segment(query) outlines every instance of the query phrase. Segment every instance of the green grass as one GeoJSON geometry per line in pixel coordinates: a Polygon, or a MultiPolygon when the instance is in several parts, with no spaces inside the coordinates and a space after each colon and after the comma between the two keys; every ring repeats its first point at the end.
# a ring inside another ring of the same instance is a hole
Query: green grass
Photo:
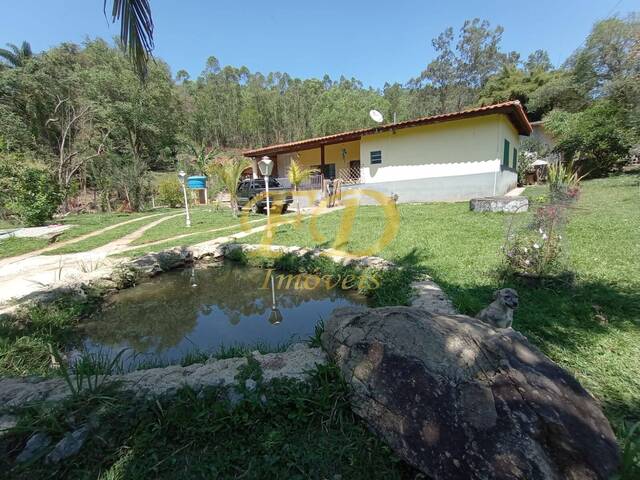
{"type": "Polygon", "coordinates": [[[40,406],[23,409],[19,427],[0,440],[0,470],[6,478],[21,479],[68,478],[141,479],[210,478],[283,479],[324,478],[328,479],[415,478],[415,472],[399,461],[383,443],[372,434],[350,409],[348,389],[335,368],[326,366],[317,368],[308,384],[291,381],[275,381],[267,386],[261,384],[259,368],[248,368],[240,377],[249,377],[258,381],[258,388],[251,392],[244,390],[245,397],[233,410],[223,389],[210,389],[200,396],[185,388],[172,399],[145,402],[114,392],[104,392],[71,400],[55,408],[40,406]],[[89,419],[100,424],[98,432],[90,436],[80,454],[57,465],[46,465],[40,461],[30,465],[17,465],[11,462],[32,431],[46,431],[54,441],[89,419]]]}
{"type": "MultiPolygon", "coordinates": [[[[185,220],[184,216],[177,217],[164,222],[148,230],[138,239],[131,244],[136,245],[143,245],[147,243],[159,241],[185,234],[196,234],[205,232],[209,230],[227,227],[236,226],[240,224],[240,219],[232,216],[230,209],[221,209],[216,211],[214,207],[197,207],[190,210],[191,222],[191,227],[187,229],[185,226],[185,220]]],[[[267,221],[265,215],[249,215],[249,221],[256,220],[261,220],[259,222],[248,224],[253,227],[257,226],[267,221]]],[[[212,236],[222,236],[235,230],[230,229],[217,232],[212,232],[212,236]]]]}
{"type": "MultiPolygon", "coordinates": [[[[0,473],[9,478],[185,478],[415,478],[415,474],[370,433],[349,408],[348,390],[332,365],[316,370],[309,385],[285,381],[261,385],[232,411],[223,390],[211,389],[201,396],[185,388],[175,399],[143,402],[115,392],[76,398],[56,407],[35,406],[22,409],[20,424],[0,441],[0,473]],[[46,431],[56,440],[88,419],[97,417],[102,425],[98,434],[92,435],[80,454],[57,466],[45,466],[41,461],[22,466],[11,462],[33,431],[46,431]]],[[[508,215],[470,213],[467,204],[402,205],[398,208],[401,222],[398,236],[379,255],[430,274],[448,293],[459,310],[472,315],[490,302],[493,290],[507,285],[518,289],[521,301],[514,325],[557,362],[567,368],[598,398],[622,439],[632,421],[640,419],[640,255],[640,191],[637,178],[624,176],[584,182],[582,198],[573,212],[566,233],[566,264],[576,273],[573,283],[555,282],[533,287],[512,281],[503,284],[496,272],[501,262],[500,250],[510,219],[508,215]]],[[[325,238],[313,238],[305,221],[300,227],[280,226],[274,243],[311,246],[332,246],[342,212],[318,217],[318,230],[325,238]]],[[[341,247],[356,250],[369,246],[384,227],[384,218],[378,208],[362,207],[353,229],[352,241],[341,247]]],[[[25,328],[30,332],[58,332],[57,324],[68,325],[51,312],[48,320],[31,325],[13,325],[9,331],[13,339],[25,328]]],[[[545,192],[537,186],[526,193],[535,198],[545,192]]],[[[259,380],[261,372],[249,369],[243,373],[259,380]]],[[[380,304],[398,302],[398,298],[380,299],[380,304]]],[[[253,244],[261,239],[260,234],[245,240],[253,244]]],[[[287,269],[287,259],[278,266],[287,269]]],[[[310,263],[302,268],[317,268],[310,263]]],[[[59,338],[66,336],[64,327],[59,338]]]]}
{"type": "MultiPolygon", "coordinates": [[[[147,225],[160,219],[162,216],[152,216],[152,217],[140,219],[140,220],[113,228],[102,233],[74,243],[50,250],[44,253],[46,255],[53,255],[74,253],[88,251],[105,245],[113,241],[123,237],[147,225]]],[[[164,215],[168,215],[179,212],[171,210],[164,215]]]]}
{"type": "Polygon", "coordinates": [[[24,307],[15,314],[6,314],[0,315],[0,376],[14,376],[37,375],[48,376],[56,372],[51,368],[50,345],[57,351],[62,351],[71,343],[76,340],[78,335],[77,326],[82,317],[93,311],[99,303],[99,297],[91,295],[80,301],[76,299],[64,297],[59,299],[51,304],[42,306],[34,305],[24,307]]]}
{"type": "Polygon", "coordinates": [[[47,239],[37,238],[22,238],[10,237],[0,241],[0,258],[6,258],[24,254],[25,253],[46,247],[49,243],[47,239]]]}
{"type": "MultiPolygon", "coordinates": [[[[600,401],[613,424],[619,429],[623,422],[640,420],[640,263],[640,189],[637,176],[622,176],[583,182],[582,197],[572,212],[565,236],[566,263],[576,274],[575,282],[570,285],[560,283],[539,287],[533,287],[512,281],[503,284],[496,272],[501,262],[500,250],[511,218],[510,215],[470,212],[467,203],[399,205],[400,229],[394,241],[379,252],[380,256],[398,262],[411,262],[425,270],[448,294],[461,312],[473,315],[490,303],[493,290],[507,286],[517,288],[522,305],[515,315],[514,327],[524,333],[548,355],[573,373],[600,401]]],[[[332,246],[342,213],[337,212],[317,218],[318,230],[326,238],[314,239],[308,228],[281,227],[274,240],[275,244],[307,246],[332,246]]],[[[365,248],[373,242],[384,228],[384,216],[379,208],[360,206],[349,244],[341,247],[351,251],[365,248]]],[[[534,198],[546,193],[545,187],[533,187],[526,194],[534,198]]],[[[256,235],[241,240],[248,243],[260,242],[260,236],[256,235]]],[[[526,217],[519,217],[518,223],[523,223],[526,217]]]]}
{"type": "MultiPolygon", "coordinates": [[[[58,237],[57,242],[61,242],[72,239],[115,224],[155,213],[162,213],[172,211],[168,209],[158,209],[151,212],[119,213],[93,213],[71,214],[61,219],[57,219],[49,223],[52,224],[70,224],[74,226],[65,231],[58,237]]],[[[26,238],[10,238],[0,242],[0,258],[4,258],[19,255],[40,249],[45,247],[49,244],[47,239],[26,238]]],[[[132,225],[142,225],[135,221],[132,225]]]]}

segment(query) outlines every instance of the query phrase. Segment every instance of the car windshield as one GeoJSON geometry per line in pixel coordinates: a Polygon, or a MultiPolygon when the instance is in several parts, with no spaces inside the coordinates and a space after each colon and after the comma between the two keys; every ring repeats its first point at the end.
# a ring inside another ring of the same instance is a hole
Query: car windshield
{"type": "MultiPolygon", "coordinates": [[[[269,187],[271,188],[275,188],[280,187],[280,186],[279,182],[275,179],[273,178],[269,178],[269,187]]],[[[254,179],[254,184],[256,187],[263,188],[265,187],[265,183],[264,179],[254,179]]]]}

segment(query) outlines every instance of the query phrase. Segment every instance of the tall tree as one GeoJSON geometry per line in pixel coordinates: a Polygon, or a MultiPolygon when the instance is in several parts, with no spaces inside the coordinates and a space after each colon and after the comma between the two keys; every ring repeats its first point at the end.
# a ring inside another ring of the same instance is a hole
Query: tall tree
{"type": "MultiPolygon", "coordinates": [[[[149,0],[112,0],[112,8],[111,10],[112,22],[120,21],[120,40],[122,44],[127,51],[135,67],[136,71],[141,78],[146,78],[148,60],[154,47],[153,36],[154,27],[149,0]]],[[[106,16],[107,0],[104,0],[104,11],[106,16]]]]}
{"type": "Polygon", "coordinates": [[[455,37],[452,28],[448,28],[431,42],[438,55],[420,75],[409,83],[416,90],[425,90],[431,88],[439,98],[437,110],[440,114],[452,110],[459,110],[472,104],[476,101],[479,91],[486,83],[488,79],[506,65],[512,65],[517,62],[519,56],[514,52],[506,54],[499,50],[503,31],[501,25],[492,30],[488,21],[477,18],[465,21],[459,32],[454,48],[455,37]]]}
{"type": "Polygon", "coordinates": [[[0,68],[5,67],[12,68],[23,67],[28,59],[32,57],[33,53],[29,42],[23,41],[20,46],[11,43],[7,43],[7,49],[0,49],[0,58],[3,60],[0,63],[0,68]]]}

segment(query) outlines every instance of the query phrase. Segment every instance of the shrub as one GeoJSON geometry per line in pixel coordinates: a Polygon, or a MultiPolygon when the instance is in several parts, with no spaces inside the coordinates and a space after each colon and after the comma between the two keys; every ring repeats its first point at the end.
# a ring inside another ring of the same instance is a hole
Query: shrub
{"type": "Polygon", "coordinates": [[[547,276],[555,270],[558,265],[562,251],[562,230],[566,223],[566,204],[551,204],[538,207],[534,215],[533,221],[520,231],[514,232],[510,229],[504,248],[506,273],[536,278],[542,278],[547,276]]]}
{"type": "Polygon", "coordinates": [[[14,178],[14,182],[12,190],[12,197],[8,203],[9,210],[15,213],[26,225],[33,226],[43,225],[46,221],[52,219],[63,199],[57,184],[48,172],[34,167],[27,167],[20,170],[14,178]]]}
{"type": "Polygon", "coordinates": [[[163,204],[165,204],[172,208],[178,207],[183,205],[183,195],[182,188],[179,181],[176,179],[166,179],[161,181],[158,188],[158,193],[159,201],[163,204]]]}

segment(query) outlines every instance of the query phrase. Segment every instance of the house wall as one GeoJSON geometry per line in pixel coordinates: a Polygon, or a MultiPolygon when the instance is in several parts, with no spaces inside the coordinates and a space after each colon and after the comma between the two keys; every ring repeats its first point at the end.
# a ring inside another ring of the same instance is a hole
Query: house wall
{"type": "MultiPolygon", "coordinates": [[[[325,146],[325,165],[335,164],[336,176],[340,169],[349,167],[349,161],[360,160],[360,145],[358,140],[354,141],[335,144],[325,146]],[[343,148],[345,152],[343,157],[343,148]]],[[[304,167],[318,167],[321,163],[321,148],[313,148],[315,149],[303,150],[293,154],[281,154],[277,156],[278,164],[278,176],[286,176],[286,165],[288,165],[289,158],[296,158],[304,167]]]]}
{"type": "MultiPolygon", "coordinates": [[[[519,134],[505,115],[491,115],[416,127],[364,136],[360,142],[362,188],[369,188],[391,195],[398,195],[398,202],[455,201],[467,200],[472,197],[504,194],[516,184],[516,173],[501,168],[503,143],[505,138],[519,150],[519,134]],[[370,163],[370,151],[382,151],[382,163],[377,165],[370,163]]],[[[361,198],[362,203],[369,203],[366,198],[361,198]]]]}

